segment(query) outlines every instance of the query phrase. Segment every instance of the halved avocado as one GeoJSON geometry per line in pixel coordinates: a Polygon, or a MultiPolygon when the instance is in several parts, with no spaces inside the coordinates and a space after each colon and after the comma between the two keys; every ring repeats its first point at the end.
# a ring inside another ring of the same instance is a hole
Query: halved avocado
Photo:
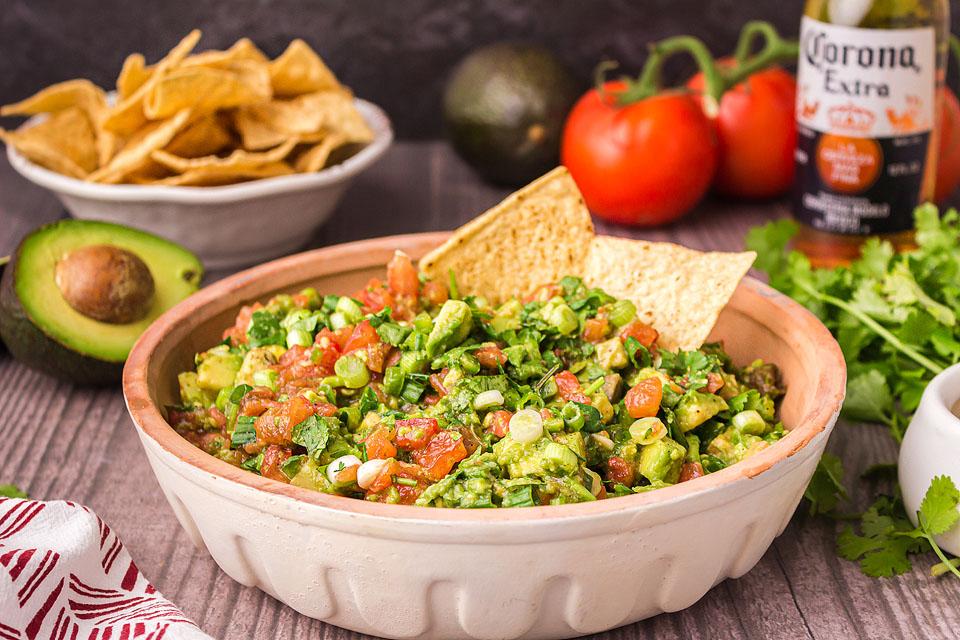
{"type": "Polygon", "coordinates": [[[81,384],[109,384],[119,380],[126,357],[137,338],[156,317],[197,290],[204,271],[198,258],[178,245],[148,233],[115,224],[83,220],[63,220],[40,227],[23,239],[0,278],[0,335],[12,355],[29,366],[59,378],[81,384]]]}

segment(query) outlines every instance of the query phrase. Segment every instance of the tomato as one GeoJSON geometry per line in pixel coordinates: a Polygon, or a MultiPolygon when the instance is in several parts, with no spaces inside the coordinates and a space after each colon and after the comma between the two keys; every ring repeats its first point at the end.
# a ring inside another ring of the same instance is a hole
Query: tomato
{"type": "Polygon", "coordinates": [[[433,418],[410,418],[412,419],[397,420],[395,424],[396,428],[396,446],[400,449],[409,451],[422,448],[438,433],[439,429],[438,421],[433,418]]]}
{"type": "Polygon", "coordinates": [[[421,466],[432,479],[439,480],[448,474],[455,464],[467,456],[467,451],[461,435],[457,432],[441,431],[432,438],[425,447],[413,452],[413,459],[421,466]]]}
{"type": "Polygon", "coordinates": [[[484,419],[484,425],[485,431],[491,433],[500,438],[505,437],[509,431],[509,422],[513,414],[509,411],[505,410],[497,410],[487,414],[484,419]]]}
{"type": "Polygon", "coordinates": [[[394,432],[384,427],[378,427],[364,440],[367,459],[385,459],[392,458],[397,455],[397,448],[392,441],[394,436],[394,432]]]}
{"type": "Polygon", "coordinates": [[[609,323],[605,317],[597,317],[588,319],[584,322],[583,339],[592,343],[596,343],[604,340],[609,330],[609,323]]]}
{"type": "Polygon", "coordinates": [[[717,373],[711,372],[707,374],[707,384],[705,390],[709,393],[715,393],[721,389],[724,385],[724,379],[717,373]]]}
{"type": "Polygon", "coordinates": [[[573,373],[565,370],[555,375],[555,381],[558,387],[558,391],[560,395],[564,400],[577,402],[585,404],[589,404],[589,400],[582,392],[581,386],[579,381],[573,373]]]}
{"type": "Polygon", "coordinates": [[[360,301],[364,313],[376,313],[387,307],[396,308],[396,303],[393,295],[390,291],[378,278],[372,278],[365,288],[358,291],[353,297],[360,301]]]}
{"type": "Polygon", "coordinates": [[[292,454],[291,449],[276,445],[270,445],[264,449],[263,454],[260,471],[261,476],[273,479],[282,482],[289,483],[289,479],[283,473],[280,468],[283,464],[292,454]]]}
{"type": "Polygon", "coordinates": [[[388,497],[387,489],[394,485],[400,497],[399,504],[413,504],[428,484],[423,477],[423,471],[419,466],[390,459],[367,490],[366,497],[378,501],[383,501],[388,497]],[[395,478],[403,478],[416,481],[416,485],[412,486],[408,483],[394,483],[395,478]]]}
{"type": "Polygon", "coordinates": [[[245,416],[259,416],[269,409],[278,405],[275,399],[277,394],[267,387],[256,387],[246,393],[240,401],[239,414],[245,416]]]}
{"type": "Polygon", "coordinates": [[[635,470],[633,465],[621,457],[617,456],[612,456],[607,461],[607,477],[610,481],[628,486],[632,486],[635,479],[635,470]]]}
{"type": "Polygon", "coordinates": [[[640,321],[634,321],[622,328],[620,334],[621,340],[625,342],[627,338],[632,337],[638,341],[641,345],[649,349],[656,341],[660,334],[652,327],[640,321]]]}
{"type": "Polygon", "coordinates": [[[694,98],[683,92],[663,92],[623,106],[616,104],[614,95],[627,89],[623,81],[609,81],[603,84],[604,96],[592,88],[576,104],[568,117],[562,137],[561,158],[579,187],[589,208],[597,215],[613,222],[642,226],[658,225],[675,220],[691,209],[703,196],[711,184],[717,164],[717,142],[715,130],[694,98]]]}
{"type": "Polygon", "coordinates": [[[387,265],[387,279],[388,287],[394,294],[412,297],[417,297],[420,284],[417,269],[413,264],[409,256],[400,251],[396,251],[393,257],[387,265]]]}
{"type": "Polygon", "coordinates": [[[934,198],[935,202],[942,202],[953,193],[960,184],[960,102],[955,94],[948,88],[943,88],[940,93],[940,121],[939,148],[935,194],[934,198]]]}
{"type": "Polygon", "coordinates": [[[491,345],[478,349],[474,354],[483,368],[488,369],[497,370],[499,366],[507,364],[507,358],[499,346],[491,345]]]}
{"type": "Polygon", "coordinates": [[[628,414],[635,419],[655,416],[659,410],[662,394],[662,384],[660,378],[652,377],[640,381],[627,392],[624,399],[628,414]]]}
{"type": "Polygon", "coordinates": [[[428,281],[422,285],[422,294],[432,306],[440,306],[449,299],[449,294],[448,287],[443,283],[435,281],[428,281]]]}
{"type": "Polygon", "coordinates": [[[391,345],[381,342],[367,344],[366,348],[367,356],[366,365],[369,370],[378,373],[383,373],[385,369],[385,364],[393,348],[391,345]]]}
{"type": "Polygon", "coordinates": [[[698,462],[685,462],[682,466],[678,482],[684,482],[705,475],[702,465],[698,462]]]}
{"type": "MultiPolygon", "coordinates": [[[[271,408],[257,418],[254,424],[257,435],[257,445],[267,444],[292,445],[291,436],[293,427],[315,414],[313,406],[305,397],[297,395],[290,398],[287,402],[271,408]]],[[[251,453],[257,449],[247,444],[247,451],[251,453]]]]}
{"type": "Polygon", "coordinates": [[[448,391],[443,384],[444,379],[448,373],[448,369],[444,368],[440,372],[431,374],[428,379],[429,383],[433,389],[437,392],[438,396],[442,398],[448,394],[448,391]]]}
{"type": "Polygon", "coordinates": [[[230,339],[232,344],[236,345],[248,343],[248,339],[246,332],[252,318],[253,313],[258,310],[263,308],[262,304],[258,302],[253,305],[247,305],[243,306],[236,317],[234,326],[229,328],[223,332],[222,336],[223,340],[230,339]]]}
{"type": "MultiPolygon", "coordinates": [[[[790,73],[778,67],[770,67],[753,74],[724,93],[713,121],[719,145],[719,159],[713,187],[721,194],[750,199],[772,198],[786,193],[793,183],[795,171],[794,155],[797,136],[795,107],[796,103],[796,81],[790,73]]],[[[688,87],[697,92],[704,91],[703,73],[698,73],[688,83],[688,87]]],[[[736,64],[730,59],[718,61],[718,67],[730,69],[736,64]]]]}
{"type": "Polygon", "coordinates": [[[343,348],[343,353],[349,353],[380,341],[380,340],[375,328],[370,324],[369,320],[363,320],[355,326],[349,338],[343,348]]]}

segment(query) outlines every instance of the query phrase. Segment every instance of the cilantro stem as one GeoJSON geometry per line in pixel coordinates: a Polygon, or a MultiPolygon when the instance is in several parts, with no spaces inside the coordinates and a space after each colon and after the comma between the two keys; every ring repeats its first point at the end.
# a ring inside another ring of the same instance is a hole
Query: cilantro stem
{"type": "Polygon", "coordinates": [[[932,567],[930,572],[932,577],[940,577],[949,571],[953,571],[956,567],[960,566],[960,558],[954,558],[945,563],[943,562],[937,564],[932,567]]]}
{"type": "Polygon", "coordinates": [[[944,367],[932,361],[908,345],[904,343],[892,333],[875,320],[843,300],[816,290],[810,285],[802,280],[797,279],[794,283],[809,294],[821,301],[839,308],[845,311],[888,342],[899,351],[930,371],[935,375],[941,373],[944,367]]]}
{"type": "Polygon", "coordinates": [[[960,570],[946,556],[936,543],[933,536],[928,533],[929,532],[924,531],[924,536],[930,544],[933,550],[950,572],[960,578],[960,570]]]}

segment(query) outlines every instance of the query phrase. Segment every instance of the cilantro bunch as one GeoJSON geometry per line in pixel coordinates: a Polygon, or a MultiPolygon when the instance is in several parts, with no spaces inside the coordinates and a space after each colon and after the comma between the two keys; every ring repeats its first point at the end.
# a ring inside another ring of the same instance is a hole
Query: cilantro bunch
{"type": "MultiPolygon", "coordinates": [[[[926,203],[915,210],[916,250],[897,254],[889,243],[872,237],[864,244],[860,258],[847,267],[814,269],[804,254],[787,248],[798,227],[792,220],[779,220],[753,229],[747,234],[746,245],[758,253],[756,267],[767,273],[771,285],[807,307],[819,317],[839,342],[848,367],[847,393],[842,412],[850,420],[887,424],[892,437],[899,443],[927,384],[936,375],[960,359],[960,216],[953,208],[941,216],[935,206],[926,203]]],[[[933,539],[956,525],[960,493],[950,478],[942,476],[933,480],[917,515],[920,526],[912,527],[899,496],[882,496],[863,514],[836,516],[859,521],[859,534],[849,525],[838,537],[838,551],[843,558],[858,560],[864,573],[873,576],[890,576],[910,570],[909,555],[933,550],[942,561],[932,569],[935,576],[949,571],[960,577],[957,559],[948,560],[933,539]]],[[[828,453],[822,459],[805,494],[812,514],[833,514],[846,495],[841,461],[828,453]]]]}

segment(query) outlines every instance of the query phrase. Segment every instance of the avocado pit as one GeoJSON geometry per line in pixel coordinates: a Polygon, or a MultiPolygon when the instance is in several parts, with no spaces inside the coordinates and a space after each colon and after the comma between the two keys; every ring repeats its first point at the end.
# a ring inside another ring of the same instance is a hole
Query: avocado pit
{"type": "Polygon", "coordinates": [[[111,324],[127,324],[142,319],[149,311],[155,290],[155,282],[148,267],[142,259],[130,251],[107,244],[95,244],[74,249],[57,262],[55,269],[56,284],[66,302],[76,311],[92,319],[111,324]]]}

